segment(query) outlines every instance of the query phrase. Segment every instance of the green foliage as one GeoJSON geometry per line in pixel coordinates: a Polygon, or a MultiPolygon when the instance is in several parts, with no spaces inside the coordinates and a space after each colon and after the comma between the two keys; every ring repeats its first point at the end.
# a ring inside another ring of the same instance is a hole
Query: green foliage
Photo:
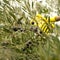
{"type": "Polygon", "coordinates": [[[46,35],[45,33],[41,32],[39,28],[31,25],[29,21],[31,18],[34,18],[37,12],[43,14],[41,13],[48,14],[50,12],[49,9],[48,10],[46,6],[42,6],[41,3],[41,2],[34,1],[30,2],[30,0],[12,0],[12,2],[16,2],[14,1],[18,2],[19,7],[15,7],[12,5],[11,5],[9,0],[2,0],[4,1],[0,1],[0,60],[60,60],[60,42],[58,38],[59,36],[60,27],[58,26],[57,25],[53,33],[56,35],[46,35]]]}

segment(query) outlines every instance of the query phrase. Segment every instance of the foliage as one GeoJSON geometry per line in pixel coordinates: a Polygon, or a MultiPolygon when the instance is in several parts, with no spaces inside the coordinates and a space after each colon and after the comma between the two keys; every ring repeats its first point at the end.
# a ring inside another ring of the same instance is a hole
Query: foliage
{"type": "Polygon", "coordinates": [[[41,2],[34,1],[28,0],[2,0],[4,1],[0,1],[0,60],[60,60],[60,42],[58,38],[59,37],[59,33],[60,27],[56,25],[55,30],[53,30],[53,34],[55,35],[50,34],[52,35],[47,35],[44,33],[42,31],[42,34],[40,30],[37,26],[37,28],[34,26],[33,26],[29,23],[30,19],[35,17],[36,13],[38,13],[42,14],[42,13],[46,15],[49,14],[50,10],[45,6],[42,6],[41,2]],[[11,2],[14,4],[14,2],[17,2],[18,4],[18,6],[15,6],[11,5],[10,1],[11,2]]]}

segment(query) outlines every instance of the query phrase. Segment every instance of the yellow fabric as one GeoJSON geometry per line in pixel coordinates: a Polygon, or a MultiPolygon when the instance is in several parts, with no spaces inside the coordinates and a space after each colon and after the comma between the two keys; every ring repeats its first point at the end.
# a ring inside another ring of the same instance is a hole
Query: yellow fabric
{"type": "MultiPolygon", "coordinates": [[[[38,26],[43,32],[48,33],[49,31],[49,30],[46,23],[48,23],[48,18],[47,20],[44,16],[43,18],[40,14],[37,14],[34,21],[34,19],[31,19],[30,23],[34,22],[34,24],[33,25],[38,26]],[[39,25],[37,25],[37,24],[38,24],[39,25]]],[[[54,17],[50,18],[51,29],[52,28],[54,28],[56,26],[51,22],[55,22],[55,18],[57,17],[54,17]]]]}

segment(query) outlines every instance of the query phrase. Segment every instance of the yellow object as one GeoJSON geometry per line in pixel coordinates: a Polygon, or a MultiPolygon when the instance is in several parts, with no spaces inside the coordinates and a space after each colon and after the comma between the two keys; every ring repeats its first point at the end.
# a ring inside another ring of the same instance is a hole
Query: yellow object
{"type": "Polygon", "coordinates": [[[44,17],[43,17],[39,14],[37,14],[35,18],[36,19],[31,19],[30,23],[35,26],[38,26],[43,32],[48,33],[49,33],[50,30],[48,30],[55,27],[54,22],[57,20],[55,18],[57,17],[51,17],[50,19],[50,23],[49,20],[44,17]],[[50,27],[49,28],[49,26],[50,26],[50,27]]]}
{"type": "Polygon", "coordinates": [[[51,17],[50,20],[51,22],[55,22],[56,20],[56,15],[55,17],[51,17]]]}

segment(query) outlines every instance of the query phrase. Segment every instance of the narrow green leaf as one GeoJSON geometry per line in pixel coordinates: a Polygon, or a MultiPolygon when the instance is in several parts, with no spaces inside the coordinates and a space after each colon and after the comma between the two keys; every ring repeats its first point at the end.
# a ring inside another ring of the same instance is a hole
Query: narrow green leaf
{"type": "Polygon", "coordinates": [[[12,22],[10,18],[8,16],[7,19],[10,24],[12,24],[12,22]]]}
{"type": "Polygon", "coordinates": [[[8,33],[12,33],[13,32],[8,29],[4,27],[3,30],[4,31],[8,33]]]}
{"type": "Polygon", "coordinates": [[[9,1],[6,0],[2,0],[7,4],[9,4],[9,1]]]}
{"type": "Polygon", "coordinates": [[[13,12],[9,12],[9,13],[16,21],[16,17],[13,12]]]}
{"type": "Polygon", "coordinates": [[[18,19],[17,23],[19,24],[23,22],[20,21],[24,18],[22,17],[19,19],[18,19]]]}

